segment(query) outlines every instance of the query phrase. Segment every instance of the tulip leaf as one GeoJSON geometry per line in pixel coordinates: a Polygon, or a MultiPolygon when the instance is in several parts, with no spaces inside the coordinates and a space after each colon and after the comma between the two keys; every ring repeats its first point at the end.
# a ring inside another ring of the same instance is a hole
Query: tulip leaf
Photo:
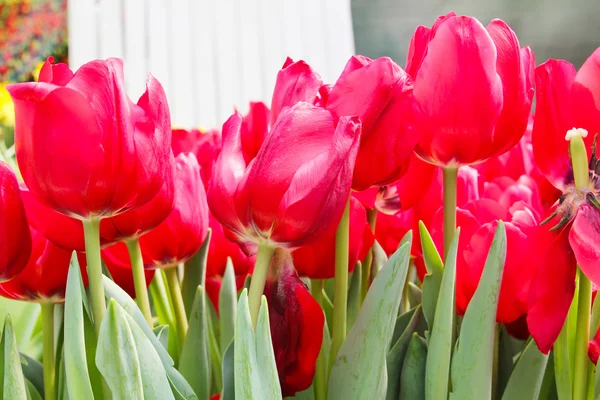
{"type": "Polygon", "coordinates": [[[21,353],[20,355],[21,359],[21,363],[23,374],[26,380],[30,382],[36,389],[40,393],[44,393],[43,367],[41,363],[25,354],[21,353]]]}
{"type": "Polygon", "coordinates": [[[419,229],[424,262],[427,270],[427,274],[424,278],[422,288],[423,295],[422,302],[424,315],[430,330],[433,325],[437,300],[441,285],[444,268],[443,262],[431,237],[424,223],[419,220],[419,229]]]}
{"type": "Polygon", "coordinates": [[[208,252],[212,235],[212,231],[209,227],[206,238],[201,247],[195,255],[187,261],[185,263],[185,271],[183,280],[181,286],[181,290],[186,312],[189,319],[195,298],[198,286],[205,287],[206,268],[208,252]]]}
{"type": "Polygon", "coordinates": [[[43,398],[38,390],[35,385],[28,380],[26,378],[25,382],[27,394],[27,399],[30,400],[43,400],[43,398]]]}
{"type": "Polygon", "coordinates": [[[153,331],[156,337],[166,350],[168,350],[169,325],[161,325],[154,328],[153,331]]]}
{"type": "Polygon", "coordinates": [[[599,369],[597,365],[596,367],[595,380],[594,399],[596,400],[600,400],[600,367],[599,369]]]}
{"type": "Polygon", "coordinates": [[[400,377],[400,391],[397,399],[402,400],[425,400],[425,381],[427,354],[427,347],[424,339],[420,337],[417,333],[413,333],[404,360],[400,377]]]}
{"type": "Polygon", "coordinates": [[[428,346],[425,390],[427,398],[436,399],[447,398],[449,389],[450,369],[454,339],[455,293],[456,262],[457,254],[457,249],[460,233],[460,227],[456,232],[450,246],[446,259],[446,265],[443,271],[441,284],[439,290],[433,323],[429,325],[430,331],[428,346]]]}
{"type": "Polygon", "coordinates": [[[176,399],[197,399],[195,393],[189,384],[174,366],[173,360],[155,335],[152,330],[146,322],[142,313],[133,299],[122,289],[110,279],[103,277],[103,283],[105,291],[105,295],[110,299],[114,299],[132,318],[150,341],[158,355],[166,373],[173,390],[176,399]]]}
{"type": "Polygon", "coordinates": [[[325,291],[323,291],[323,297],[322,306],[328,326],[332,326],[333,320],[333,306],[332,302],[325,291]]]}
{"type": "Polygon", "coordinates": [[[282,397],[270,333],[268,310],[266,298],[262,296],[260,309],[255,332],[252,326],[248,304],[247,290],[243,290],[238,303],[235,334],[234,366],[235,400],[278,400],[282,397]]]}
{"type": "Polygon", "coordinates": [[[498,373],[496,389],[496,393],[499,397],[504,391],[513,371],[515,363],[519,358],[526,345],[525,341],[514,338],[509,334],[504,325],[499,327],[498,334],[499,334],[498,343],[498,373]]]}
{"type": "Polygon", "coordinates": [[[548,356],[539,351],[534,341],[530,340],[514,368],[503,394],[502,400],[510,400],[519,398],[528,399],[538,399],[540,392],[548,360],[548,356]]]}
{"type": "Polygon", "coordinates": [[[233,339],[235,328],[237,301],[237,291],[234,267],[230,257],[228,257],[219,295],[219,315],[220,337],[220,349],[225,350],[233,339]]]}
{"type": "MultiPolygon", "coordinates": [[[[76,263],[72,262],[69,268],[66,289],[65,306],[64,327],[64,341],[69,344],[64,347],[64,363],[67,389],[71,397],[76,398],[80,396],[87,399],[94,399],[94,393],[88,367],[88,359],[86,350],[85,329],[85,319],[83,305],[83,294],[82,289],[83,285],[80,268],[76,263]]],[[[76,258],[75,252],[72,257],[76,258]]]]}
{"type": "Polygon", "coordinates": [[[219,324],[218,318],[210,300],[206,299],[207,309],[209,309],[210,317],[207,318],[208,326],[208,341],[210,356],[209,358],[211,362],[211,394],[216,393],[220,393],[222,389],[222,357],[217,337],[218,335],[217,328],[219,324]]]}
{"type": "Polygon", "coordinates": [[[384,250],[380,244],[376,241],[375,241],[372,248],[373,256],[371,271],[371,281],[375,278],[379,272],[388,261],[388,258],[384,250]]]}
{"type": "Polygon", "coordinates": [[[408,294],[408,298],[410,303],[413,307],[421,304],[422,302],[422,292],[421,288],[420,288],[412,282],[409,281],[407,285],[408,294]]]}
{"type": "Polygon", "coordinates": [[[401,298],[399,294],[403,289],[409,266],[410,252],[410,238],[407,243],[403,244],[392,256],[373,280],[354,325],[348,334],[339,351],[330,373],[328,391],[328,399],[332,400],[361,399],[378,399],[385,398],[387,383],[387,376],[386,359],[399,308],[401,298]]]}
{"type": "Polygon", "coordinates": [[[292,397],[285,397],[284,400],[286,399],[305,400],[314,400],[314,389],[312,385],[307,389],[300,392],[298,392],[292,397]]]}
{"type": "Polygon", "coordinates": [[[197,289],[195,299],[191,311],[189,319],[189,327],[180,358],[179,371],[192,387],[199,399],[207,399],[210,394],[210,367],[207,318],[204,289],[200,285],[197,289]]]}
{"type": "Polygon", "coordinates": [[[234,366],[234,351],[235,343],[233,340],[224,352],[222,365],[223,385],[221,400],[235,400],[235,389],[234,366]]]}
{"type": "Polygon", "coordinates": [[[496,317],[500,287],[506,256],[506,233],[503,221],[498,221],[497,227],[478,286],[463,317],[457,348],[453,357],[451,370],[452,392],[450,398],[454,400],[491,399],[492,381],[492,371],[494,344],[494,337],[496,333],[496,317]]]}
{"type": "Polygon", "coordinates": [[[355,267],[354,271],[353,271],[348,294],[347,307],[347,326],[346,328],[348,332],[352,327],[355,321],[357,316],[360,309],[361,283],[361,265],[360,260],[355,267]]]}
{"type": "Polygon", "coordinates": [[[401,336],[406,330],[413,316],[417,310],[417,307],[416,307],[397,317],[395,324],[391,342],[393,346],[399,340],[401,336]]]}
{"type": "Polygon", "coordinates": [[[109,304],[106,314],[100,328],[96,358],[96,363],[112,393],[113,397],[117,399],[174,399],[164,368],[156,351],[149,340],[137,324],[113,298],[109,304]]]}
{"type": "Polygon", "coordinates": [[[0,399],[4,399],[27,400],[27,391],[21,365],[20,356],[18,351],[16,339],[10,315],[6,315],[4,326],[0,341],[0,374],[3,378],[3,383],[0,387],[0,399]]]}
{"type": "Polygon", "coordinates": [[[387,356],[386,361],[388,376],[389,376],[386,399],[389,400],[395,400],[399,397],[400,383],[400,379],[402,368],[409,345],[415,332],[422,317],[422,311],[420,305],[418,307],[403,315],[410,314],[412,315],[405,328],[396,342],[393,342],[392,347],[387,356]]]}

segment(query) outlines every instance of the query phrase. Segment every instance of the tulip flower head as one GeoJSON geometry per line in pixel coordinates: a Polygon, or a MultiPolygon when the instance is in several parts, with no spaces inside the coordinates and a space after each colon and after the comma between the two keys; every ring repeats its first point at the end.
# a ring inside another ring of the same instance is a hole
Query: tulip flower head
{"type": "Polygon", "coordinates": [[[533,77],[534,59],[532,51],[527,47],[521,49],[515,33],[502,20],[493,20],[486,28],[475,18],[455,15],[451,13],[438,19],[431,28],[420,26],[415,32],[411,40],[407,61],[406,71],[414,78],[413,107],[414,128],[420,136],[415,152],[424,160],[445,167],[457,167],[479,163],[509,150],[519,141],[526,129],[533,96],[533,77]]]}
{"type": "Polygon", "coordinates": [[[0,162],[0,212],[2,216],[0,220],[0,240],[2,244],[0,247],[0,282],[8,280],[12,278],[25,268],[29,260],[32,248],[32,241],[29,227],[17,180],[13,171],[4,162],[0,162]]]}

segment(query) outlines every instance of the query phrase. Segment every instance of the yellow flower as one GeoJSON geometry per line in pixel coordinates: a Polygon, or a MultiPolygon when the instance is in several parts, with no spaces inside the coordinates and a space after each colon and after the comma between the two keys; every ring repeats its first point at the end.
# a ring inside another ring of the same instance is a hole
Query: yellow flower
{"type": "Polygon", "coordinates": [[[44,62],[40,62],[32,72],[32,74],[34,78],[35,81],[37,81],[39,80],[39,76],[42,66],[43,68],[44,62]]]}
{"type": "Polygon", "coordinates": [[[14,106],[11,98],[8,92],[5,87],[5,83],[0,83],[0,125],[14,127],[15,122],[14,111],[14,106]]]}

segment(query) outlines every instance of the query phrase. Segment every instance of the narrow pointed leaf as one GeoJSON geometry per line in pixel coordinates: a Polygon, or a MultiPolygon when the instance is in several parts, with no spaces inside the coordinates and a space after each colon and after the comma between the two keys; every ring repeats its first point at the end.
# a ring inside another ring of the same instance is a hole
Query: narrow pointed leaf
{"type": "Polygon", "coordinates": [[[395,400],[398,398],[400,389],[400,379],[402,368],[410,342],[415,332],[422,317],[421,307],[419,305],[414,311],[404,331],[393,345],[387,356],[386,362],[388,375],[388,382],[386,400],[395,400]]]}
{"type": "Polygon", "coordinates": [[[20,355],[21,359],[21,365],[25,379],[35,386],[36,390],[40,393],[44,393],[43,367],[41,363],[33,359],[25,354],[21,353],[20,355]]]}
{"type": "Polygon", "coordinates": [[[427,271],[427,273],[424,279],[422,288],[423,294],[423,311],[430,330],[433,325],[437,300],[441,285],[444,268],[441,258],[429,233],[423,222],[419,220],[419,227],[423,256],[424,261],[427,271]]]}
{"type": "Polygon", "coordinates": [[[191,259],[185,262],[185,272],[181,287],[181,290],[184,303],[188,318],[191,312],[198,286],[205,287],[206,267],[209,246],[212,234],[212,230],[209,228],[206,238],[200,249],[198,251],[191,259]]]}
{"type": "Polygon", "coordinates": [[[192,387],[199,399],[207,399],[210,394],[210,366],[208,337],[207,326],[207,316],[204,291],[202,287],[198,287],[189,318],[189,327],[180,358],[179,371],[192,387]]]}
{"type": "Polygon", "coordinates": [[[217,337],[218,337],[217,327],[219,326],[218,319],[216,312],[210,301],[206,301],[209,317],[207,317],[208,327],[208,337],[209,351],[210,355],[209,358],[211,362],[211,393],[220,393],[222,390],[222,384],[223,380],[222,373],[222,356],[217,337]]]}
{"type": "Polygon", "coordinates": [[[35,385],[28,380],[25,380],[26,389],[27,393],[27,399],[30,400],[43,400],[43,399],[35,385]]]}
{"type": "Polygon", "coordinates": [[[27,392],[24,378],[21,366],[20,357],[10,315],[7,315],[5,320],[0,343],[0,361],[1,369],[0,373],[3,378],[3,383],[0,389],[0,398],[6,399],[23,400],[27,399],[27,392]]]}
{"type": "Polygon", "coordinates": [[[515,367],[502,396],[502,400],[510,400],[519,398],[528,399],[538,399],[540,392],[548,360],[548,356],[539,351],[534,341],[530,340],[528,344],[515,367]]]}
{"type": "MultiPolygon", "coordinates": [[[[71,262],[68,275],[66,289],[64,325],[64,341],[69,344],[64,347],[64,353],[65,373],[68,378],[66,382],[67,388],[71,397],[76,398],[80,396],[87,399],[94,399],[94,394],[88,368],[88,360],[86,351],[84,310],[82,303],[83,294],[82,289],[83,285],[80,268],[77,263],[71,262]]],[[[75,252],[72,257],[76,259],[75,252]]]]}
{"type": "Polygon", "coordinates": [[[262,299],[256,329],[256,336],[253,330],[249,312],[247,291],[243,290],[238,303],[235,338],[234,361],[235,400],[251,400],[256,399],[273,400],[282,398],[270,334],[267,305],[264,296],[262,299]]]}
{"type": "Polygon", "coordinates": [[[460,227],[456,232],[449,248],[445,266],[435,308],[435,316],[431,328],[428,346],[425,390],[427,399],[445,399],[448,395],[450,375],[450,369],[454,335],[455,295],[455,282],[457,249],[460,233],[460,227]]]}
{"type": "Polygon", "coordinates": [[[348,334],[338,353],[329,377],[328,400],[365,399],[376,399],[385,398],[387,379],[386,359],[401,299],[400,294],[404,285],[409,265],[410,251],[410,240],[395,252],[373,281],[353,328],[348,334]]]}
{"type": "Polygon", "coordinates": [[[228,347],[234,336],[237,302],[237,292],[234,268],[230,257],[228,257],[219,295],[219,315],[220,337],[220,348],[223,352],[228,347]]]}
{"type": "Polygon", "coordinates": [[[392,338],[391,342],[393,346],[399,340],[401,336],[406,330],[410,322],[418,307],[416,307],[397,317],[395,324],[392,338]]]}
{"type": "Polygon", "coordinates": [[[235,343],[236,342],[232,341],[224,353],[222,365],[223,385],[221,400],[235,400],[235,389],[234,366],[234,351],[235,343]]]}
{"type": "Polygon", "coordinates": [[[166,350],[168,350],[168,346],[169,326],[167,325],[161,325],[154,328],[153,331],[155,335],[160,342],[166,350]]]}
{"type": "Polygon", "coordinates": [[[453,358],[451,371],[452,389],[451,400],[482,400],[491,398],[492,380],[492,366],[494,339],[496,328],[496,320],[499,292],[506,255],[506,234],[503,222],[499,221],[479,284],[469,305],[462,321],[457,350],[453,358]]]}
{"type": "Polygon", "coordinates": [[[348,295],[347,312],[347,332],[351,329],[355,321],[359,311],[360,307],[361,285],[361,264],[362,263],[358,262],[353,272],[348,295]]]}
{"type": "Polygon", "coordinates": [[[407,285],[408,293],[408,298],[410,303],[413,307],[421,304],[422,302],[422,292],[421,288],[420,288],[412,282],[409,281],[407,285]]]}
{"type": "Polygon", "coordinates": [[[166,372],[174,394],[176,399],[183,399],[188,400],[197,398],[192,388],[178,371],[174,367],[173,359],[169,355],[145,320],[144,316],[133,299],[121,288],[108,278],[103,277],[103,283],[106,296],[110,299],[116,300],[121,307],[130,315],[147,337],[156,351],[166,372]]]}
{"type": "Polygon", "coordinates": [[[414,333],[409,344],[402,368],[400,379],[400,391],[397,399],[402,400],[425,400],[425,378],[427,354],[427,347],[424,340],[418,334],[414,333]]]}
{"type": "Polygon", "coordinates": [[[373,256],[371,271],[371,278],[372,280],[376,277],[379,272],[388,261],[388,258],[384,250],[380,244],[376,241],[375,241],[372,248],[373,256]]]}

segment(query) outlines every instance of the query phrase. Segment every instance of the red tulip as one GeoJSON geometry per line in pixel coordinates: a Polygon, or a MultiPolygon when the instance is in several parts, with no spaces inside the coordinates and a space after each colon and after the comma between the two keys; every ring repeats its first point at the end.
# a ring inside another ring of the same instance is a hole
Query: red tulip
{"type": "MultiPolygon", "coordinates": [[[[207,276],[205,280],[206,292],[218,316],[219,312],[219,302],[220,290],[222,285],[222,281],[221,277],[209,277],[207,276]]],[[[244,274],[236,276],[236,287],[237,291],[241,290],[244,287],[246,279],[248,275],[247,274],[244,274]]]]}
{"type": "MultiPolygon", "coordinates": [[[[0,295],[11,299],[40,302],[47,301],[58,303],[64,301],[66,285],[72,252],[57,246],[45,238],[42,234],[31,228],[32,251],[29,261],[23,270],[15,277],[9,281],[0,284],[0,295]]],[[[84,282],[87,286],[87,278],[85,257],[78,253],[78,257],[84,282]]]]}
{"type": "MultiPolygon", "coordinates": [[[[600,205],[600,183],[597,178],[600,168],[596,150],[594,134],[600,131],[600,76],[600,49],[597,49],[577,72],[569,62],[558,60],[550,60],[536,68],[537,97],[536,102],[536,111],[532,136],[534,157],[539,169],[556,188],[563,192],[550,218],[556,220],[555,233],[546,233],[551,245],[540,244],[541,249],[549,255],[540,265],[531,299],[528,320],[529,328],[541,351],[546,352],[550,350],[562,327],[574,294],[576,263],[580,265],[582,272],[595,284],[600,283],[600,205]],[[580,189],[575,187],[566,136],[574,127],[582,129],[589,159],[590,178],[587,187],[580,189]],[[593,133],[586,137],[585,132],[593,133]]],[[[545,226],[546,231],[552,226],[545,226]]]]}
{"type": "Polygon", "coordinates": [[[217,158],[221,148],[221,132],[217,129],[211,129],[206,131],[195,129],[189,131],[182,129],[172,129],[172,149],[175,156],[181,153],[194,153],[201,168],[201,173],[202,179],[206,188],[211,177],[214,164],[217,158]]]}
{"type": "Polygon", "coordinates": [[[216,394],[212,396],[211,395],[210,400],[219,400],[221,399],[221,395],[220,394],[216,394]]]}
{"type": "MultiPolygon", "coordinates": [[[[331,250],[335,248],[335,231],[331,231],[328,235],[324,235],[319,242],[309,246],[300,247],[292,252],[293,263],[299,275],[314,279],[326,279],[333,278],[335,274],[335,252],[331,250]]],[[[353,271],[358,261],[363,259],[372,246],[374,241],[373,234],[367,220],[366,211],[359,201],[353,197],[350,206],[350,225],[349,248],[349,258],[348,271],[353,271]]]]}
{"type": "Polygon", "coordinates": [[[109,218],[102,219],[100,225],[100,235],[103,242],[110,243],[134,239],[138,238],[156,227],[167,218],[172,211],[174,206],[174,195],[175,189],[172,175],[166,176],[160,191],[150,201],[139,207],[133,208],[125,212],[109,218]]]}
{"type": "Polygon", "coordinates": [[[493,20],[486,28],[474,18],[453,15],[452,13],[438,19],[432,28],[419,27],[412,37],[406,69],[414,78],[414,98],[413,113],[415,129],[419,132],[420,138],[415,150],[420,157],[434,164],[451,167],[475,164],[505,152],[513,147],[525,132],[533,95],[533,78],[534,58],[530,48],[520,49],[518,39],[512,30],[501,20],[493,20]]]}
{"type": "Polygon", "coordinates": [[[349,195],[352,171],[359,143],[360,125],[357,118],[341,118],[335,128],[335,120],[327,110],[305,103],[298,103],[291,107],[284,108],[257,155],[249,164],[245,163],[240,138],[242,119],[239,114],[234,114],[223,126],[223,148],[215,166],[215,170],[209,186],[208,199],[212,214],[228,229],[232,231],[237,242],[248,245],[269,241],[274,247],[295,248],[316,241],[338,223],[349,195]]]}
{"type": "MultiPolygon", "coordinates": [[[[117,243],[102,250],[102,259],[109,271],[114,282],[130,295],[134,299],[136,295],[130,259],[127,247],[124,243],[117,243]]],[[[145,281],[148,286],[150,284],[154,276],[155,270],[151,269],[144,269],[145,281]]]]}
{"type": "Polygon", "coordinates": [[[8,280],[12,278],[25,268],[29,260],[32,249],[32,241],[28,224],[16,177],[12,170],[4,162],[0,162],[0,211],[1,215],[0,236],[0,242],[2,245],[0,248],[0,282],[8,280]]]}
{"type": "Polygon", "coordinates": [[[156,79],[149,75],[146,91],[135,105],[125,94],[123,78],[123,61],[118,59],[98,60],[84,65],[74,75],[64,64],[50,65],[50,58],[44,65],[40,74],[40,82],[15,84],[6,86],[15,103],[16,120],[15,139],[17,157],[25,183],[31,192],[42,202],[61,213],[81,219],[111,216],[146,203],[159,191],[166,176],[170,173],[170,115],[164,90],[156,79]]]}
{"type": "Polygon", "coordinates": [[[209,213],[209,225],[212,231],[208,254],[206,272],[206,277],[221,277],[224,275],[228,257],[231,258],[236,276],[246,276],[253,267],[255,262],[255,257],[246,255],[235,242],[230,241],[227,237],[221,224],[209,213]]]}
{"type": "Polygon", "coordinates": [[[297,275],[288,254],[277,278],[271,277],[267,280],[264,291],[269,309],[269,315],[271,334],[282,393],[284,397],[293,396],[296,392],[304,390],[311,386],[315,372],[317,358],[320,351],[323,337],[324,315],[319,305],[313,298],[297,275]]]}
{"type": "Polygon", "coordinates": [[[175,197],[173,210],[165,220],[157,227],[139,239],[143,257],[146,268],[163,268],[179,264],[191,258],[200,248],[206,237],[208,226],[208,210],[205,191],[200,174],[200,168],[195,156],[190,153],[177,155],[175,160],[174,177],[175,197]]]}
{"type": "Polygon", "coordinates": [[[27,218],[31,227],[58,246],[68,250],[85,251],[84,235],[82,223],[78,220],[60,213],[41,203],[27,188],[24,183],[20,183],[20,189],[21,197],[27,213],[27,218]]]}
{"type": "Polygon", "coordinates": [[[413,154],[410,159],[406,173],[397,181],[388,185],[379,187],[373,187],[360,192],[355,192],[354,196],[359,199],[365,208],[370,209],[376,209],[381,212],[387,214],[393,214],[410,209],[418,204],[428,192],[434,178],[436,170],[435,166],[425,162],[417,157],[413,154]]]}
{"type": "Polygon", "coordinates": [[[361,191],[370,187],[389,184],[399,179],[407,170],[409,161],[418,138],[418,132],[413,130],[410,115],[412,103],[412,80],[402,69],[389,58],[384,57],[374,60],[361,56],[352,56],[328,97],[327,108],[337,117],[347,115],[358,115],[362,122],[361,142],[353,177],[353,189],[361,191]]]}
{"type": "Polygon", "coordinates": [[[278,73],[271,103],[271,126],[274,126],[279,117],[279,115],[284,108],[292,106],[299,102],[306,102],[313,104],[317,101],[322,82],[321,78],[318,73],[311,68],[306,62],[302,60],[295,62],[288,56],[282,68],[278,73]]]}

